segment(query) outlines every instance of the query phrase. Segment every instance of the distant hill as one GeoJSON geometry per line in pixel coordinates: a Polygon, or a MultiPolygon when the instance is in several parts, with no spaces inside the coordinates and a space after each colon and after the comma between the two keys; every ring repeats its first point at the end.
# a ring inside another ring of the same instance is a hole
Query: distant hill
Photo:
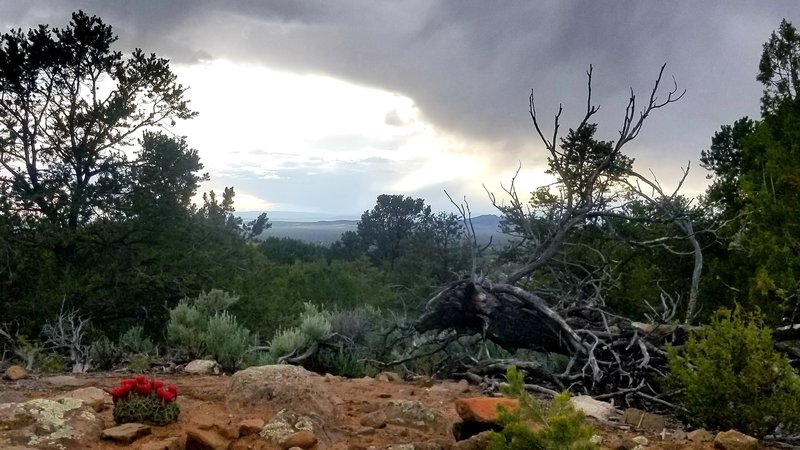
{"type": "MultiPolygon", "coordinates": [[[[327,246],[339,239],[342,234],[348,231],[356,231],[358,220],[339,219],[327,220],[311,220],[315,213],[279,212],[267,212],[272,226],[262,234],[262,238],[271,237],[290,238],[327,246]],[[293,216],[294,220],[282,219],[288,216],[293,216]]],[[[495,245],[505,242],[507,238],[499,232],[500,217],[495,215],[482,215],[471,218],[479,242],[488,242],[491,236],[495,245]]],[[[249,220],[258,216],[258,212],[245,212],[240,215],[244,220],[249,220]]]]}

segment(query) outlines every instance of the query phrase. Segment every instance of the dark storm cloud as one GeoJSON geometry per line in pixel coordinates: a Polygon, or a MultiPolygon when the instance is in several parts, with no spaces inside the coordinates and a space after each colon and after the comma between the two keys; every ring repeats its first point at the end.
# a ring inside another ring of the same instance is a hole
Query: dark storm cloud
{"type": "Polygon", "coordinates": [[[668,154],[671,161],[695,160],[718,126],[744,115],[757,115],[761,87],[754,81],[762,44],[783,17],[800,22],[800,2],[789,0],[764,2],[722,1],[550,1],[338,2],[256,1],[225,2],[152,0],[131,2],[2,2],[7,22],[26,27],[42,21],[63,25],[70,10],[81,8],[103,17],[119,31],[122,45],[137,46],[185,62],[222,58],[256,62],[296,72],[326,74],[410,96],[428,119],[449,132],[491,143],[515,160],[535,140],[527,113],[527,96],[533,87],[542,114],[551,114],[562,100],[565,104],[565,126],[584,109],[585,71],[590,63],[595,67],[595,101],[603,106],[598,117],[604,137],[613,139],[623,113],[630,86],[644,99],[662,63],[667,62],[668,83],[674,74],[681,89],[688,89],[685,99],[652,117],[632,152],[644,164],[661,160],[668,154]]]}

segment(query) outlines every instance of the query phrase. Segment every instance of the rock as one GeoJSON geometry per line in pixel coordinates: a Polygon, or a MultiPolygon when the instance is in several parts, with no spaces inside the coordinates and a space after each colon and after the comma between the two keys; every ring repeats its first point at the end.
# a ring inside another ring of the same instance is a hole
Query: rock
{"type": "Polygon", "coordinates": [[[502,405],[511,412],[519,407],[519,402],[513,399],[489,397],[470,397],[456,400],[455,405],[456,410],[462,420],[489,423],[497,423],[498,405],[502,405]]]}
{"type": "Polygon", "coordinates": [[[375,380],[385,382],[401,382],[403,381],[402,377],[398,374],[394,372],[381,372],[375,376],[375,380]]]}
{"type": "Polygon", "coordinates": [[[393,396],[390,394],[386,393],[382,393],[378,395],[378,398],[385,399],[390,398],[393,396]]]}
{"type": "Polygon", "coordinates": [[[362,417],[360,421],[360,425],[375,428],[382,428],[386,426],[387,416],[383,411],[378,410],[367,414],[362,417]]]}
{"type": "Polygon", "coordinates": [[[734,430],[728,430],[730,431],[721,432],[716,435],[714,442],[715,447],[724,450],[758,450],[758,440],[755,438],[734,430]]]}
{"type": "Polygon", "coordinates": [[[11,365],[4,371],[3,378],[10,381],[15,381],[27,378],[28,374],[26,370],[22,367],[18,365],[11,365]]]}
{"type": "Polygon", "coordinates": [[[0,393],[0,404],[7,403],[21,403],[26,401],[26,398],[20,393],[16,391],[5,391],[0,393]]]}
{"type": "Polygon", "coordinates": [[[59,376],[44,377],[39,380],[57,387],[79,387],[89,385],[91,380],[78,378],[74,376],[66,375],[57,375],[59,376]]]}
{"type": "Polygon", "coordinates": [[[180,437],[171,437],[170,438],[144,443],[139,447],[139,450],[184,450],[185,444],[180,437]]]}
{"type": "Polygon", "coordinates": [[[493,423],[488,423],[472,421],[455,422],[452,427],[452,433],[456,441],[462,441],[487,431],[502,431],[503,427],[499,424],[493,423]]]}
{"type": "Polygon", "coordinates": [[[634,408],[629,408],[624,411],[622,422],[649,431],[659,433],[666,427],[666,420],[664,416],[653,414],[634,408]]]}
{"type": "Polygon", "coordinates": [[[637,436],[631,439],[633,441],[639,445],[645,446],[649,444],[649,440],[646,437],[642,436],[637,436]]]}
{"type": "Polygon", "coordinates": [[[199,414],[192,415],[189,421],[189,426],[201,430],[210,430],[228,439],[237,439],[239,436],[238,427],[234,427],[230,425],[230,421],[227,416],[217,414],[201,413],[199,414]]]}
{"type": "Polygon", "coordinates": [[[239,422],[238,427],[238,432],[240,436],[245,436],[253,434],[258,434],[262,430],[265,425],[264,421],[260,419],[246,419],[239,422]]]}
{"type": "Polygon", "coordinates": [[[101,389],[94,387],[84,387],[57,396],[52,399],[57,400],[64,398],[74,398],[82,401],[87,405],[93,408],[97,412],[99,412],[112,407],[113,403],[112,397],[106,392],[101,389]]]}
{"type": "Polygon", "coordinates": [[[489,443],[489,439],[490,431],[484,431],[465,440],[462,440],[457,442],[451,446],[451,450],[484,450],[488,447],[489,443]]]}
{"type": "Polygon", "coordinates": [[[690,432],[687,435],[688,440],[694,442],[699,443],[706,442],[710,442],[714,440],[714,436],[706,430],[701,428],[690,432]]]}
{"type": "Polygon", "coordinates": [[[0,404],[0,441],[5,448],[13,446],[24,446],[42,448],[81,449],[86,448],[86,443],[98,440],[102,430],[102,423],[95,415],[93,410],[78,399],[67,398],[57,401],[50,399],[35,399],[20,403],[8,403],[0,404]]]}
{"type": "Polygon", "coordinates": [[[326,384],[322,382],[321,377],[298,366],[284,365],[267,365],[269,366],[252,367],[235,373],[231,378],[228,384],[226,399],[230,405],[246,408],[251,407],[263,407],[268,405],[272,409],[284,409],[289,408],[300,414],[315,415],[327,420],[335,417],[336,407],[326,384]]]}
{"type": "Polygon", "coordinates": [[[468,381],[464,379],[461,379],[457,384],[457,388],[459,393],[468,393],[470,390],[470,385],[468,381]]]}
{"type": "Polygon", "coordinates": [[[220,372],[220,366],[216,361],[212,360],[193,360],[186,365],[184,369],[185,373],[198,375],[219,374],[220,372]]]}
{"type": "Polygon", "coordinates": [[[596,400],[588,395],[581,395],[579,396],[571,397],[570,400],[575,409],[583,412],[588,417],[592,417],[601,420],[607,420],[611,417],[616,414],[616,410],[613,405],[607,402],[596,400]]]}
{"type": "Polygon", "coordinates": [[[386,423],[389,424],[414,428],[427,431],[435,431],[446,433],[449,427],[446,419],[439,413],[428,408],[420,402],[416,401],[402,400],[397,400],[388,402],[382,410],[386,417],[386,423]]]}
{"type": "Polygon", "coordinates": [[[149,426],[139,423],[126,423],[121,425],[106,429],[101,434],[101,438],[124,444],[129,444],[142,437],[151,434],[151,429],[149,426]]]}
{"type": "Polygon", "coordinates": [[[306,430],[301,430],[287,436],[278,443],[284,449],[288,449],[292,447],[298,447],[302,449],[308,449],[317,444],[317,437],[313,432],[306,430]]]}
{"type": "Polygon", "coordinates": [[[231,441],[212,430],[203,430],[196,428],[190,428],[187,430],[186,445],[186,449],[197,450],[227,450],[231,441]]]}
{"type": "Polygon", "coordinates": [[[688,439],[688,435],[685,431],[681,429],[678,429],[671,433],[671,437],[676,440],[684,440],[688,439]]]}
{"type": "Polygon", "coordinates": [[[614,438],[608,443],[608,448],[612,450],[632,450],[640,446],[636,442],[629,438],[614,438]]]}

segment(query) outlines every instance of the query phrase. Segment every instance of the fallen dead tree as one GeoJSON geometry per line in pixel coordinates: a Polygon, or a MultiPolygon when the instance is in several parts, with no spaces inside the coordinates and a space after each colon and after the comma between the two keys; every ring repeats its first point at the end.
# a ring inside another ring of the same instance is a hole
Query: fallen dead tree
{"type": "Polygon", "coordinates": [[[567,369],[560,373],[552,373],[540,363],[527,361],[485,359],[466,369],[473,379],[504,374],[508,365],[515,365],[527,372],[530,378],[536,380],[529,388],[543,392],[566,390],[589,394],[601,399],[614,399],[617,404],[657,404],[671,406],[661,395],[655,379],[665,374],[666,354],[663,348],[665,342],[682,340],[685,335],[685,328],[681,326],[653,325],[633,322],[595,307],[575,307],[556,310],[551,308],[538,296],[513,285],[469,279],[452,283],[427,302],[424,314],[417,320],[415,327],[420,332],[453,329],[465,334],[479,334],[508,349],[527,349],[543,352],[560,354],[569,357],[567,369]]]}

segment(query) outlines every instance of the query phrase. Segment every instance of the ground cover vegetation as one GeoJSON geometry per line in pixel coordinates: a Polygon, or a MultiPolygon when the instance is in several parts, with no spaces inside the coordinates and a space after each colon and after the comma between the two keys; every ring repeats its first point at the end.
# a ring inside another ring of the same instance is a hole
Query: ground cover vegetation
{"type": "MultiPolygon", "coordinates": [[[[384,193],[362,216],[357,228],[329,247],[288,239],[257,239],[270,224],[266,214],[249,223],[235,217],[235,188],[202,194],[202,204],[192,202],[206,178],[200,158],[185,139],[164,131],[176,120],[189,120],[195,115],[167,61],[139,49],[127,55],[114,50],[115,34],[101,19],[77,11],[66,27],[8,31],[0,42],[0,364],[19,363],[32,370],[106,370],[123,364],[137,372],[162,363],[212,357],[228,372],[253,364],[296,363],[314,370],[359,377],[389,368],[405,373],[463,377],[483,383],[515,366],[524,371],[525,386],[554,396],[566,388],[629,404],[681,411],[689,422],[707,426],[738,426],[759,435],[795,426],[765,397],[783,398],[784,411],[797,411],[799,318],[800,102],[800,34],[785,20],[765,44],[757,81],[764,84],[761,117],[722,126],[699,157],[712,182],[704,197],[688,198],[680,194],[680,184],[667,188],[624,153],[646,125],[684,95],[676,83],[665,88],[663,65],[644,103],[632,92],[614,141],[599,136],[607,129],[592,121],[599,107],[592,103],[592,67],[588,72],[587,108],[582,120],[561,136],[560,108],[549,128],[537,111],[534,93],[528,98],[534,129],[546,150],[554,184],[521,194],[514,179],[497,198],[489,191],[510,241],[502,246],[481,246],[471,230],[469,204],[453,201],[453,213],[436,213],[421,199],[384,193]],[[732,414],[711,393],[722,397],[754,400],[732,414]],[[731,364],[732,349],[749,349],[742,366],[731,364]],[[722,306],[735,313],[715,313],[722,306]]],[[[502,439],[515,440],[513,425],[502,439]]],[[[567,435],[584,433],[570,425],[567,435]]],[[[524,440],[551,438],[525,435],[524,440]]]]}

